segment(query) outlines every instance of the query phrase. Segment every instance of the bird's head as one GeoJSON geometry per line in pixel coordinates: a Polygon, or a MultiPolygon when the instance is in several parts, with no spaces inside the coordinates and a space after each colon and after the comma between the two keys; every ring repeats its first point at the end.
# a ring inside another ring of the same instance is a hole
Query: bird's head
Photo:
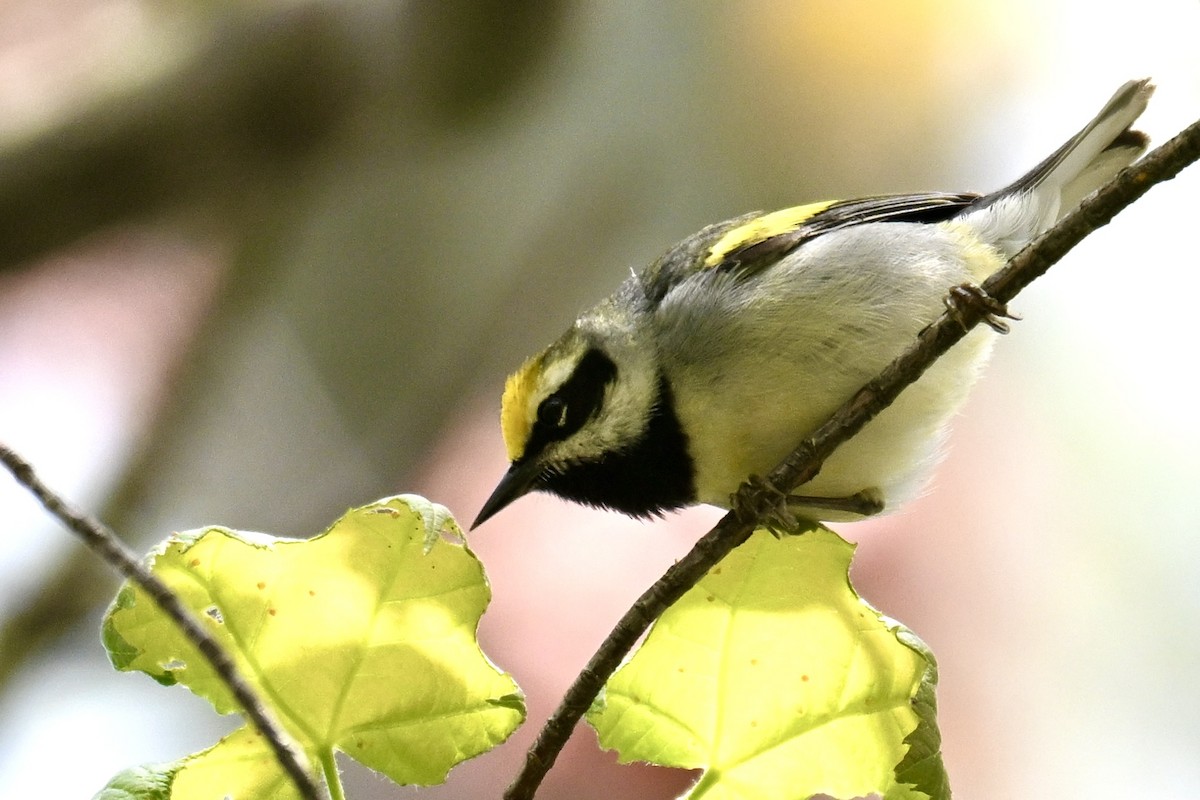
{"type": "Polygon", "coordinates": [[[670,389],[656,365],[653,354],[637,341],[634,329],[599,310],[579,320],[559,340],[525,362],[505,383],[500,423],[511,466],[484,505],[472,527],[477,526],[526,493],[536,490],[548,491],[578,502],[644,516],[691,501],[691,466],[686,453],[686,442],[670,404],[670,389]],[[686,484],[688,497],[681,497],[681,484],[686,484]]]}

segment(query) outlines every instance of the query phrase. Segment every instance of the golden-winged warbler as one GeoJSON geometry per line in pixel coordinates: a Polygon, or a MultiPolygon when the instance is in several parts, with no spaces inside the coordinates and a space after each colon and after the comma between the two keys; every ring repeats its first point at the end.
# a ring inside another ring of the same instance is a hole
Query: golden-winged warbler
{"type": "MultiPolygon", "coordinates": [[[[1082,130],[1016,182],[994,194],[928,193],[817,203],[765,214],[753,213],[709,226],[677,244],[574,322],[557,341],[525,362],[506,382],[500,414],[510,467],[474,521],[477,526],[530,490],[546,491],[583,503],[642,517],[700,502],[729,507],[732,494],[752,475],[763,475],[911,343],[918,332],[939,316],[949,288],[982,280],[1142,153],[1148,138],[1131,128],[1154,90],[1148,80],[1127,82],[1082,130]]],[[[788,511],[811,520],[846,520],[893,507],[919,490],[939,452],[947,421],[959,407],[990,349],[993,334],[980,325],[826,462],[817,476],[789,499],[788,511]]]]}

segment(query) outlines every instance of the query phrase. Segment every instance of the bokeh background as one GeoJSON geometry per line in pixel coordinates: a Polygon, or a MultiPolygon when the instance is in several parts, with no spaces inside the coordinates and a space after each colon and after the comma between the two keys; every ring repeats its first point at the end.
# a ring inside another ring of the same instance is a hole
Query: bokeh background
{"type": "MultiPolygon", "coordinates": [[[[1084,123],[1124,79],[1152,75],[1160,87],[1141,125],[1159,143],[1200,116],[1200,3],[1181,0],[1112,5],[1076,0],[949,2],[443,2],[7,0],[0,2],[0,438],[33,461],[52,485],[105,518],[139,551],[171,532],[212,523],[302,537],[321,530],[347,508],[399,491],[421,491],[469,521],[505,467],[496,414],[503,375],[626,275],[699,226],[736,214],[839,196],[927,189],[992,190],[1024,172],[1084,123]]],[[[854,574],[861,593],[924,637],[938,655],[944,756],[959,797],[1193,797],[1200,782],[1200,528],[1195,515],[1200,459],[1194,348],[1200,261],[1194,242],[1200,168],[1192,168],[1099,231],[1013,304],[1021,315],[957,423],[948,454],[927,496],[890,518],[838,528],[860,544],[854,574]]],[[[7,480],[0,479],[0,797],[88,798],[118,769],[200,750],[235,725],[186,692],[108,668],[97,623],[118,582],[7,480]]],[[[531,496],[471,535],[496,595],[480,631],[486,649],[527,691],[531,720],[505,747],[456,769],[446,787],[398,790],[345,761],[349,797],[497,798],[538,727],[617,616],[717,515],[701,508],[648,525],[531,496]]],[[[544,787],[543,798],[676,797],[690,774],[617,765],[582,727],[544,787]]]]}

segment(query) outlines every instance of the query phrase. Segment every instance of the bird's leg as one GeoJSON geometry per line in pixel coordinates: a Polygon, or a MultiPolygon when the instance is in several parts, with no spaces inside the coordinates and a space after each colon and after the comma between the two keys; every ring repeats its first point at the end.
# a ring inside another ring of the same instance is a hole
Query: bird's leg
{"type": "Polygon", "coordinates": [[[1020,320],[1020,316],[1010,313],[1006,305],[987,294],[980,286],[967,283],[951,288],[943,301],[947,310],[955,321],[965,329],[965,312],[967,308],[973,308],[982,314],[981,321],[998,333],[1005,334],[1010,331],[1010,326],[1000,318],[1020,320]]]}
{"type": "Polygon", "coordinates": [[[865,490],[846,497],[830,498],[803,496],[786,494],[764,478],[752,475],[731,498],[731,504],[740,521],[760,524],[776,536],[799,534],[811,529],[818,519],[795,515],[792,508],[799,507],[837,511],[846,511],[864,516],[869,516],[880,512],[884,506],[880,493],[876,489],[865,490]]]}
{"type": "Polygon", "coordinates": [[[844,511],[864,516],[870,516],[880,513],[885,506],[879,490],[870,489],[861,491],[849,496],[837,498],[830,498],[790,495],[786,498],[790,504],[836,511],[844,511]]]}

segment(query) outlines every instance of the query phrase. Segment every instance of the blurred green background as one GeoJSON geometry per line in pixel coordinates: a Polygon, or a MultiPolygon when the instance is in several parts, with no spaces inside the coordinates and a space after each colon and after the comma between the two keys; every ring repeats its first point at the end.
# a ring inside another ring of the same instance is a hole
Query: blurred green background
{"type": "MultiPolygon", "coordinates": [[[[983,2],[391,2],[168,2],[164,0],[10,0],[0,4],[0,438],[34,462],[51,484],[100,514],[140,551],[172,531],[213,523],[302,537],[321,530],[347,508],[398,491],[421,491],[469,521],[505,467],[496,416],[503,376],[628,274],[701,225],[743,212],[842,196],[925,189],[992,190],[1024,172],[1085,123],[1123,80],[1151,75],[1160,87],[1141,125],[1159,143],[1200,116],[1200,3],[1176,0],[1117,6],[1070,0],[983,2]]],[[[1200,647],[1192,631],[1200,605],[1200,527],[1194,514],[1200,450],[1193,369],[1199,260],[1192,239],[1200,171],[1163,186],[1084,244],[1013,305],[1022,315],[960,419],[930,493],[896,516],[838,529],[860,542],[855,575],[862,595],[924,636],[940,659],[942,734],[953,786],[960,797],[1192,797],[1200,780],[1200,647]]],[[[110,671],[98,640],[98,619],[118,583],[17,489],[0,479],[0,797],[88,797],[120,768],[199,750],[232,726],[186,692],[110,671]]],[[[650,525],[531,496],[470,536],[490,573],[496,599],[480,630],[487,650],[528,692],[531,722],[505,747],[455,770],[447,787],[395,790],[347,761],[350,797],[496,798],[540,724],[615,618],[716,516],[701,508],[650,525]]],[[[676,797],[690,775],[618,765],[581,729],[540,796],[550,798],[676,797]]]]}

